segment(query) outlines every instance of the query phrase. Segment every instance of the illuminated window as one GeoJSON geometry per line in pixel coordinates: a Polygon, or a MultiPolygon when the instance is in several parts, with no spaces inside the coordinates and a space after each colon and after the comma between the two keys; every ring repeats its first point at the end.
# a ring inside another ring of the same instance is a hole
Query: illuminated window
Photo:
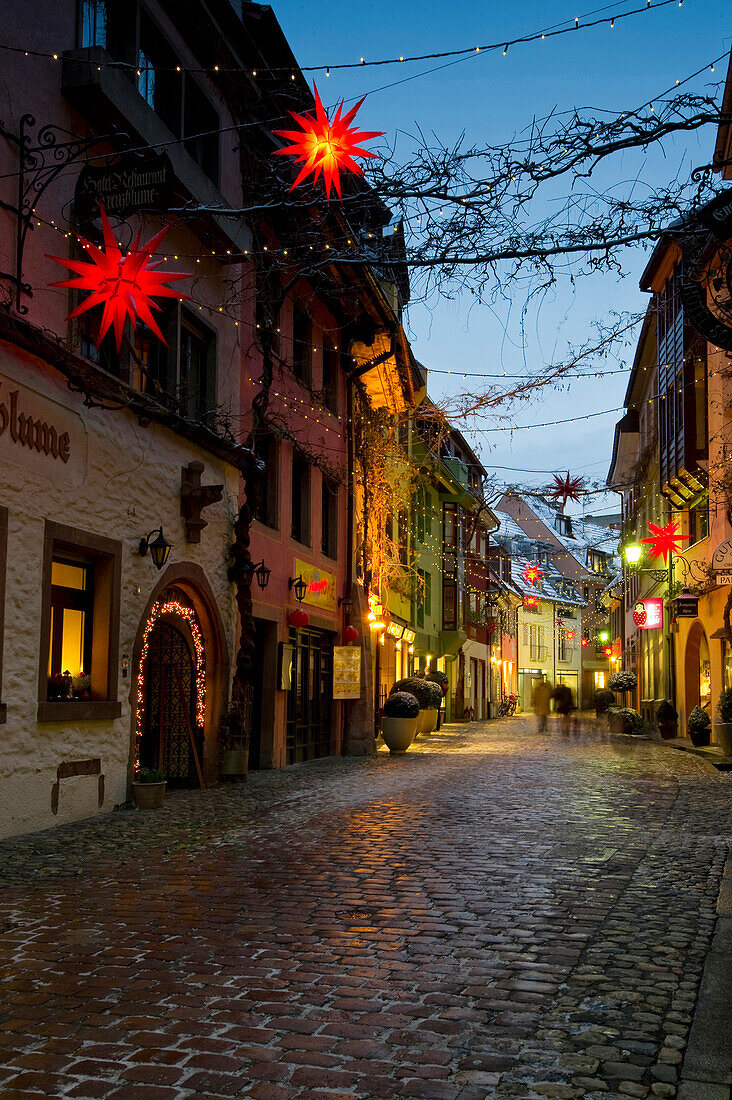
{"type": "MultiPolygon", "coordinates": [[[[51,622],[48,667],[50,681],[62,674],[79,680],[89,675],[90,667],[93,611],[93,565],[53,558],[51,574],[51,622]]],[[[58,698],[60,690],[54,683],[49,682],[49,698],[58,698]]],[[[72,691],[72,684],[68,684],[68,692],[72,691]]]]}
{"type": "Polygon", "coordinates": [[[82,0],[80,8],[80,45],[84,48],[99,46],[106,47],[107,43],[107,29],[108,17],[106,0],[82,0]]]}
{"type": "Polygon", "coordinates": [[[117,699],[120,595],[122,543],[46,520],[44,546],[38,706],[38,721],[63,721],[78,716],[86,718],[116,718],[121,712],[121,705],[117,699]]]}

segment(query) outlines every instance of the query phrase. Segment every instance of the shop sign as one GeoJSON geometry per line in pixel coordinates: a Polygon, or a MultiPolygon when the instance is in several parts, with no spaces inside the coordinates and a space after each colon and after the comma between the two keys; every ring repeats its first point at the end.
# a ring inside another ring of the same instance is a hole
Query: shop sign
{"type": "Polygon", "coordinates": [[[725,571],[721,572],[717,571],[715,575],[716,584],[720,586],[727,585],[732,585],[732,571],[725,571]]]}
{"type": "Polygon", "coordinates": [[[405,627],[403,633],[403,639],[407,644],[412,645],[414,644],[416,636],[416,632],[410,629],[405,627]]]}
{"type": "Polygon", "coordinates": [[[307,586],[303,603],[330,611],[337,611],[336,579],[334,574],[316,567],[296,558],[295,563],[295,576],[302,576],[307,586]]]}
{"type": "Polygon", "coordinates": [[[171,162],[166,153],[143,156],[122,155],[111,165],[99,166],[88,163],[83,166],[78,178],[74,195],[74,209],[81,224],[88,224],[98,217],[101,203],[107,214],[124,218],[143,209],[166,210],[170,207],[173,193],[174,174],[171,162]]]}
{"type": "Polygon", "coordinates": [[[677,617],[687,617],[696,618],[698,615],[698,598],[692,595],[682,593],[675,601],[675,613],[677,617]]]}
{"type": "Polygon", "coordinates": [[[401,639],[404,633],[404,625],[394,620],[391,620],[387,626],[387,633],[396,639],[401,639]]]}
{"type": "Polygon", "coordinates": [[[646,619],[645,623],[641,624],[640,629],[658,629],[663,627],[663,598],[659,597],[652,597],[642,599],[638,601],[644,605],[646,612],[646,619]]]}
{"type": "Polygon", "coordinates": [[[361,648],[357,646],[335,646],[333,650],[333,700],[359,699],[361,695],[361,648]]]}

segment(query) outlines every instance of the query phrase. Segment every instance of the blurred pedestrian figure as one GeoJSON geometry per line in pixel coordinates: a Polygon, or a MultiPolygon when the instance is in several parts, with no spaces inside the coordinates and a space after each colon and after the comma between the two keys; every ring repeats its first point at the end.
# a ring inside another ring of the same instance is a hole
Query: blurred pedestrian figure
{"type": "Polygon", "coordinates": [[[555,688],[553,696],[556,712],[561,716],[561,729],[563,734],[568,735],[570,731],[570,714],[574,706],[573,698],[571,690],[566,684],[560,683],[555,688]]]}
{"type": "Polygon", "coordinates": [[[550,704],[552,697],[552,685],[545,679],[534,683],[532,698],[532,704],[533,710],[538,720],[537,728],[539,733],[547,730],[547,720],[550,708],[550,704]]]}

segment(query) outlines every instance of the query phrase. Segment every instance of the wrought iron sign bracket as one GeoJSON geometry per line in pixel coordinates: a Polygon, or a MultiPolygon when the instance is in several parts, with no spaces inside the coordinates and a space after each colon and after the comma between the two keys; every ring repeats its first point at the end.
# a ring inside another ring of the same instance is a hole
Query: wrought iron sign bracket
{"type": "Polygon", "coordinates": [[[0,271],[0,279],[10,281],[14,290],[14,306],[18,313],[24,315],[29,310],[22,300],[22,296],[33,297],[32,287],[23,279],[23,255],[28,232],[32,228],[37,204],[47,189],[69,166],[84,157],[95,145],[129,143],[128,135],[116,130],[104,135],[95,135],[90,132],[82,138],[59,126],[49,124],[39,127],[33,135],[36,124],[34,115],[26,114],[21,117],[16,133],[0,122],[0,136],[16,148],[18,156],[17,189],[14,204],[0,200],[0,207],[16,216],[15,263],[13,272],[0,271]]]}

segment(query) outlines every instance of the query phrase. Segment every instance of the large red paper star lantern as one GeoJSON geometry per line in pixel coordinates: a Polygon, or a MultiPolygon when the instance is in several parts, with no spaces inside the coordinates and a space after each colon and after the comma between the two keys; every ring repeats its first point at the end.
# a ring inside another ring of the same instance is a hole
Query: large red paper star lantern
{"type": "Polygon", "coordinates": [[[294,190],[311,172],[316,182],[322,171],[327,198],[330,199],[331,186],[335,186],[338,195],[342,200],[340,170],[346,170],[362,177],[363,171],[354,157],[376,157],[376,154],[361,147],[358,142],[382,136],[383,132],[361,132],[350,126],[365,97],[341,118],[344,101],[340,103],[331,122],[323,106],[316,86],[314,86],[316,115],[301,115],[291,111],[290,115],[302,129],[297,131],[281,130],[273,131],[276,135],[290,140],[292,144],[275,151],[274,155],[294,155],[296,160],[303,165],[290,190],[294,190]]]}
{"type": "Polygon", "coordinates": [[[668,555],[681,552],[680,542],[690,539],[690,535],[681,535],[678,522],[672,519],[665,527],[660,527],[650,521],[648,525],[653,535],[640,540],[642,542],[652,544],[650,550],[651,559],[662,557],[665,565],[668,555]]]}
{"type": "Polygon", "coordinates": [[[534,610],[538,608],[539,601],[537,596],[527,595],[523,599],[523,606],[525,609],[534,610]]]}
{"type": "Polygon", "coordinates": [[[585,481],[581,477],[571,478],[569,471],[564,479],[559,475],[554,475],[554,482],[549,488],[548,493],[557,502],[562,501],[562,511],[566,506],[567,500],[578,502],[585,481]]]}
{"type": "Polygon", "coordinates": [[[526,582],[536,585],[543,575],[543,571],[536,565],[527,565],[522,572],[521,575],[526,582]]]}
{"type": "Polygon", "coordinates": [[[52,256],[48,257],[75,273],[76,278],[50,284],[91,292],[66,319],[71,319],[99,305],[104,307],[97,340],[98,347],[110,328],[114,329],[116,348],[120,350],[125,321],[129,317],[133,324],[138,316],[165,345],[166,340],[150,310],[161,310],[153,298],[173,298],[182,299],[190,297],[165,285],[169,281],[191,278],[185,273],[155,271],[161,261],[151,262],[151,258],[170,227],[165,227],[142,247],[138,248],[141,232],[137,234],[129,250],[124,255],[115,237],[104,208],[100,206],[100,211],[104,241],[104,250],[79,236],[78,239],[91,258],[89,262],[52,256]]]}

